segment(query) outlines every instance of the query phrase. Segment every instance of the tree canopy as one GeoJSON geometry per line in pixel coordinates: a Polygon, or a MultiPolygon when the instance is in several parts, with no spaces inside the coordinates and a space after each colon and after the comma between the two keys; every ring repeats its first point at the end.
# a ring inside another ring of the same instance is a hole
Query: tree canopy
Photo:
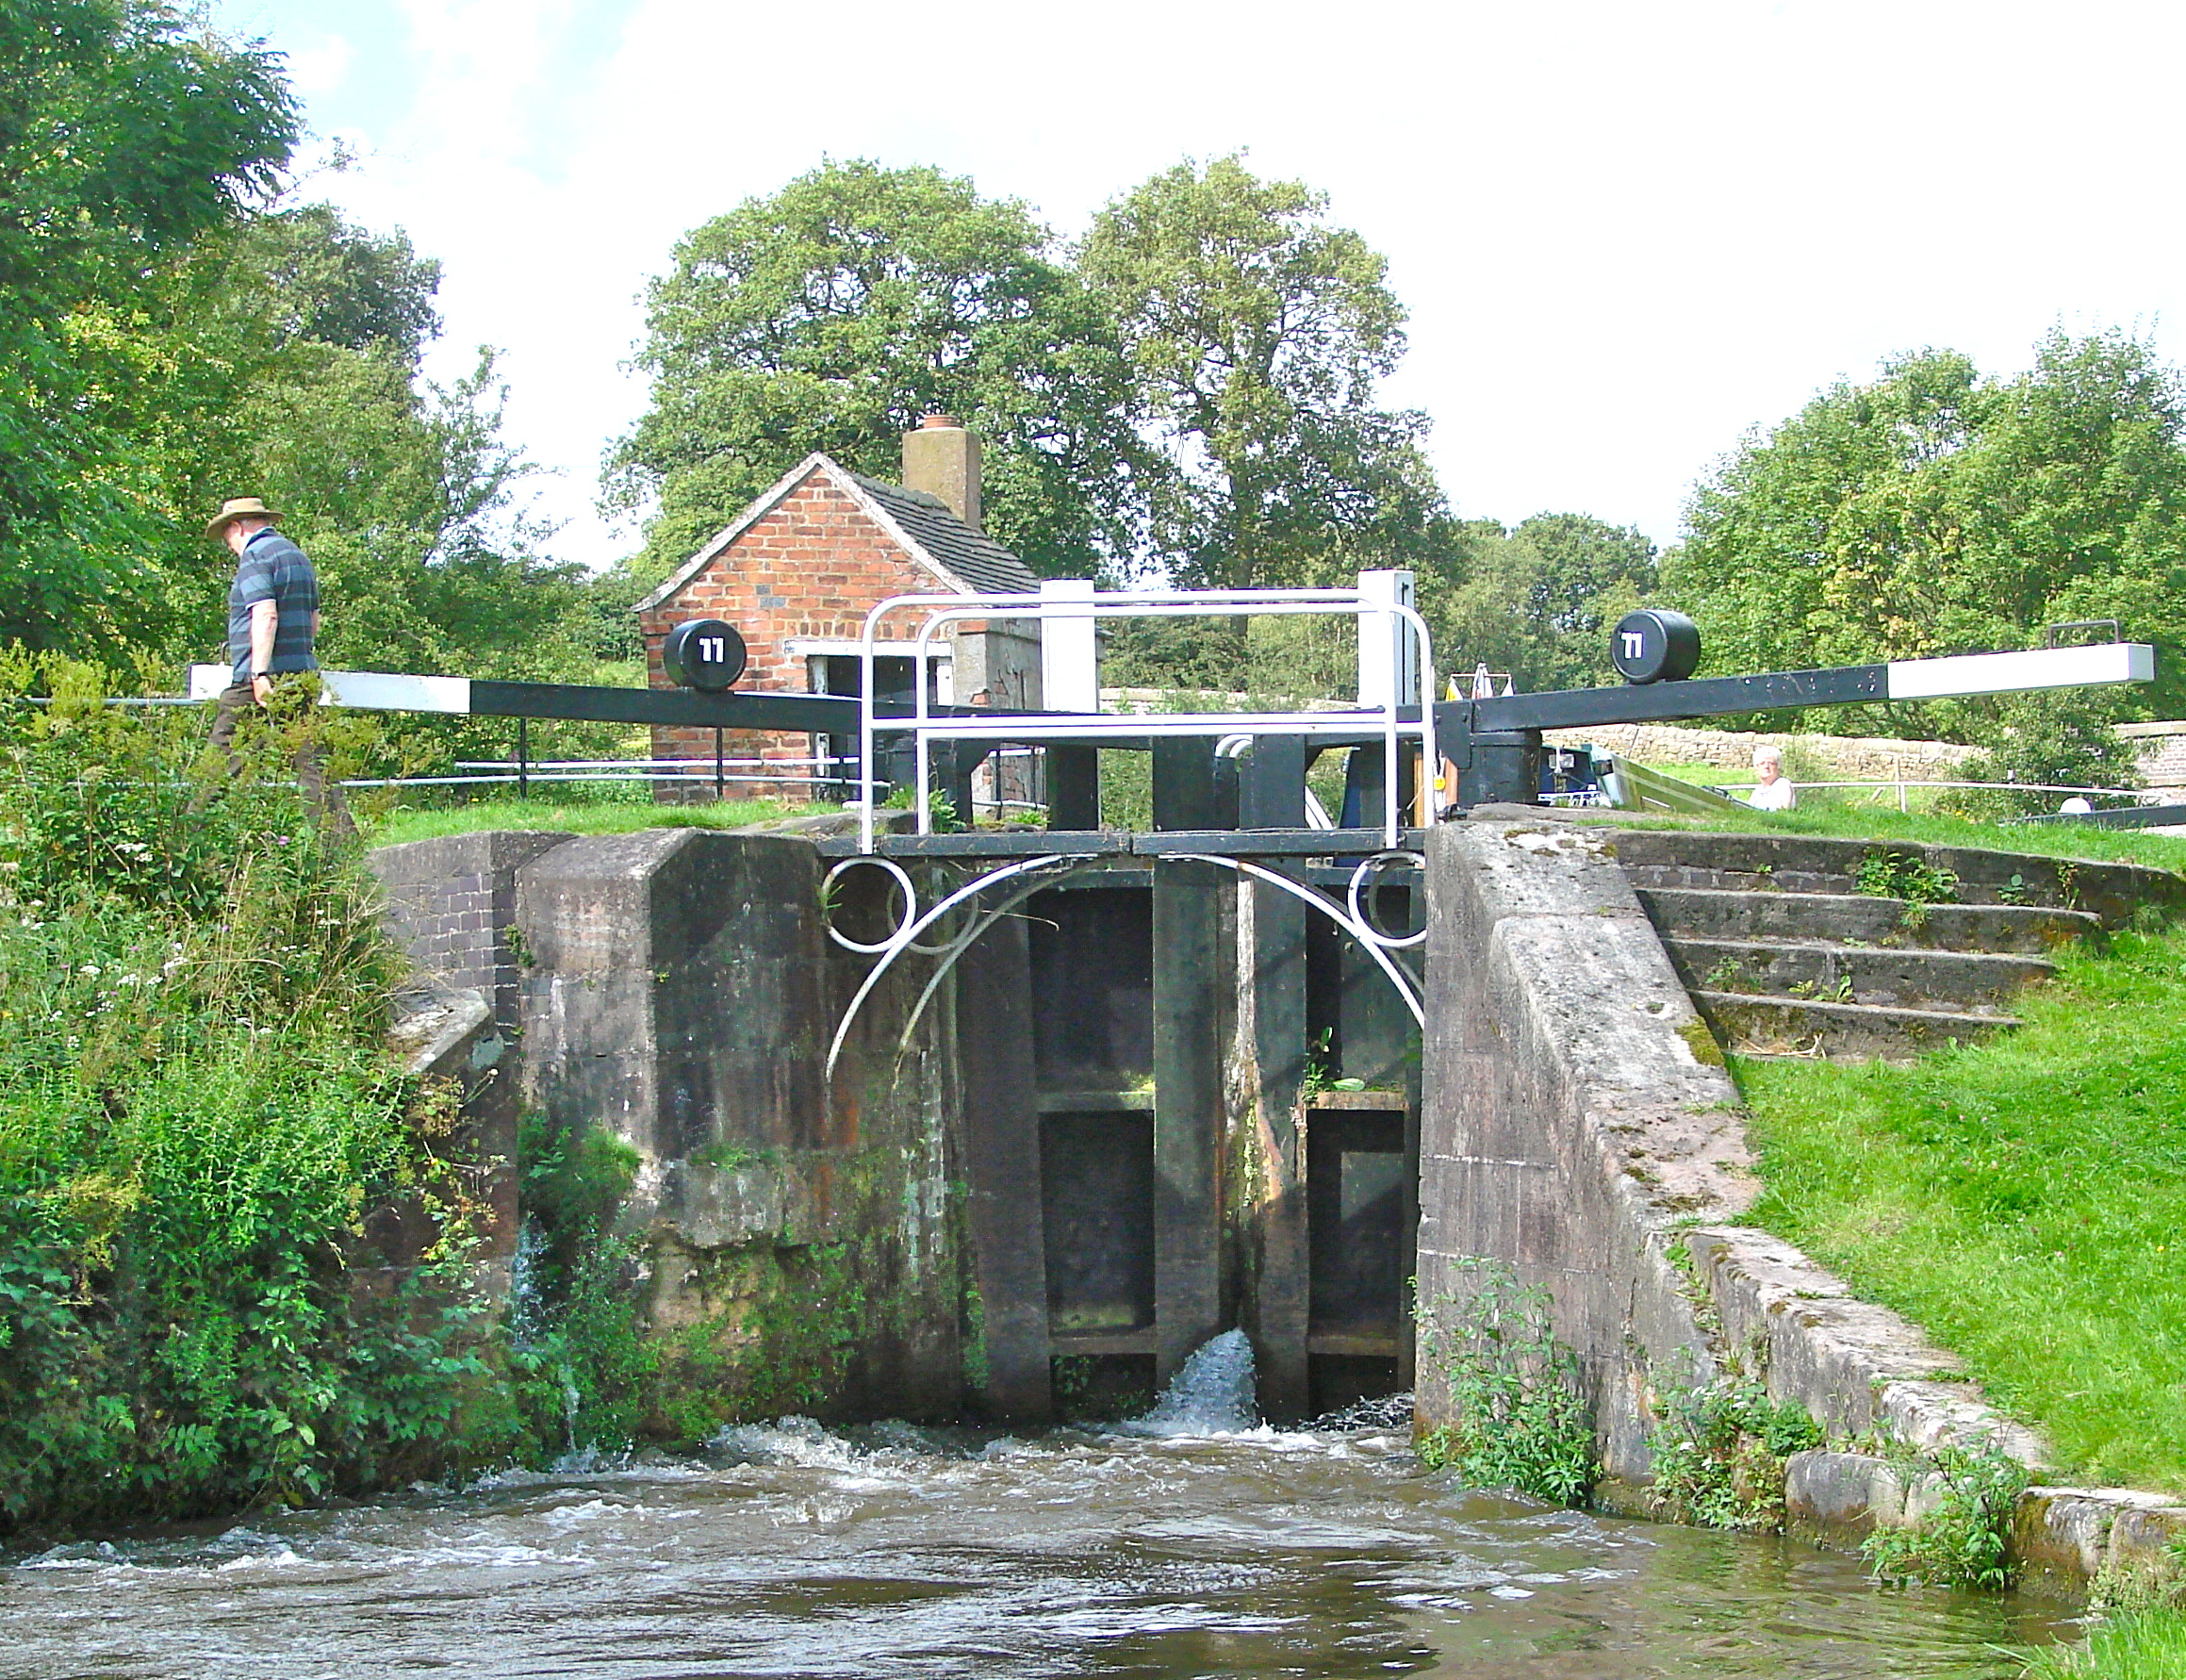
{"type": "Polygon", "coordinates": [[[1591,686],[1618,680],[1609,660],[1609,633],[1616,619],[1652,596],[1658,567],[1654,546],[1642,533],[1579,514],[1538,514],[1509,529],[1493,520],[1467,520],[1457,527],[1451,558],[1421,572],[1422,610],[1435,631],[1439,662],[1461,674],[1480,664],[1511,675],[1521,691],[1591,686]]]}
{"type": "Polygon", "coordinates": [[[1100,570],[1234,585],[1315,580],[1433,554],[1445,535],[1441,498],[1420,449],[1424,417],[1376,407],[1373,384],[1403,354],[1403,311],[1386,287],[1386,262],[1355,232],[1326,225],[1324,199],[1299,182],[1260,182],[1235,156],[1165,172],[1108,206],[1077,250],[1064,254],[1022,203],[982,199],[967,179],[860,161],[829,163],[692,231],[652,289],[641,363],[654,377],[651,408],[610,456],[609,496],[626,508],[658,497],[638,574],[660,576],[814,448],[879,477],[896,475],[900,435],[929,411],[962,417],[986,445],[986,525],[1041,573],[1100,570]]]}
{"type": "MultiPolygon", "coordinates": [[[[1664,596],[1700,619],[1713,669],[1786,668],[2039,646],[2046,624],[2115,618],[2128,637],[2160,645],[2158,691],[2114,690],[2108,702],[2118,715],[2186,701],[2186,410],[2177,373],[2160,363],[2147,344],[2118,333],[2076,338],[2060,332],[2045,339],[2029,372],[1985,380],[1964,354],[1928,350],[1892,361],[1871,384],[1833,386],[1768,435],[1751,436],[1691,499],[1685,541],[1664,560],[1664,596]]],[[[1997,708],[1972,703],[1926,709],[1928,724],[1980,734],[1997,708]]]]}
{"type": "Polygon", "coordinates": [[[126,353],[112,340],[153,267],[271,191],[297,134],[296,112],[271,54],[224,42],[152,0],[0,0],[0,636],[52,646],[101,628],[127,630],[145,578],[140,555],[150,528],[148,465],[114,403],[109,378],[126,353]]]}
{"type": "Polygon", "coordinates": [[[1158,447],[1142,484],[1147,558],[1175,580],[1230,587],[1324,580],[1337,571],[1405,562],[1435,549],[1443,514],[1441,496],[1421,450],[1425,416],[1376,406],[1374,381],[1393,371],[1404,351],[1404,311],[1386,285],[1387,261],[1356,232],[1325,224],[1326,198],[1298,181],[1261,181],[1234,155],[1204,167],[1183,162],[1119,198],[1098,216],[1077,255],[1080,271],[1111,313],[1129,357],[1135,421],[1158,447]]]}
{"type": "Polygon", "coordinates": [[[984,443],[984,524],[1038,571],[1082,571],[1123,542],[1124,489],[1134,442],[1121,401],[1125,370],[1116,338],[1096,301],[1054,253],[1051,236],[1019,201],[982,199],[969,181],[933,170],[832,161],[698,227],[675,247],[673,268],[649,288],[649,336],[637,360],[654,376],[652,407],[610,455],[609,493],[626,506],[658,495],[641,569],[665,574],[806,453],[822,449],[850,468],[892,480],[899,475],[901,435],[933,411],[959,416],[984,443]]]}

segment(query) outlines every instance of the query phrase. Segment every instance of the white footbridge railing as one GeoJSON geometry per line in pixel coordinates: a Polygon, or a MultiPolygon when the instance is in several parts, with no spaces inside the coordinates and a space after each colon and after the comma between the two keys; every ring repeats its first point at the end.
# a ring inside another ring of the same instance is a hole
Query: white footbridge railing
{"type": "MultiPolygon", "coordinates": [[[[1432,814],[1439,760],[1435,749],[1432,634],[1408,599],[1409,573],[1364,573],[1355,588],[1105,592],[1081,584],[1048,585],[1039,596],[906,594],[879,601],[866,616],[861,639],[860,753],[868,777],[880,734],[909,734],[913,742],[916,832],[931,833],[930,753],[934,741],[1060,742],[1097,746],[1105,736],[1120,743],[1157,737],[1210,737],[1219,745],[1259,735],[1355,738],[1366,732],[1383,737],[1383,837],[1393,849],[1405,825],[1400,794],[1403,743],[1418,743],[1421,782],[1432,814]],[[1237,618],[1272,616],[1352,617],[1359,621],[1361,704],[1343,711],[1157,715],[1098,713],[1093,641],[1099,618],[1237,618]],[[924,684],[917,684],[912,716],[884,718],[876,713],[877,659],[902,654],[903,638],[879,639],[879,628],[895,615],[922,611],[912,669],[926,669],[935,634],[962,620],[1029,619],[1039,624],[1047,678],[1043,703],[1052,715],[1036,716],[935,716],[924,684]],[[1069,657],[1074,639],[1083,650],[1082,659],[1069,657]]],[[[879,849],[874,812],[868,800],[861,816],[861,851],[879,849]]]]}

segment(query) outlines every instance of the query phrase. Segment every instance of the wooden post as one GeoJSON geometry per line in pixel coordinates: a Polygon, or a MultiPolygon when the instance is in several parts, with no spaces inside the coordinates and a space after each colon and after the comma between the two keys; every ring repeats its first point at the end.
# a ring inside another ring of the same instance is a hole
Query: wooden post
{"type": "Polygon", "coordinates": [[[1223,1327],[1220,1281],[1221,1138],[1223,1110],[1223,1014],[1219,988],[1223,869],[1208,863],[1160,861],[1155,870],[1153,926],[1155,1227],[1158,1379],[1165,1383],[1194,1349],[1223,1327]]]}
{"type": "Polygon", "coordinates": [[[1015,916],[1003,918],[967,953],[958,971],[958,1021],[963,1069],[971,1237],[976,1258],[984,1332],[987,1412],[997,1422],[1042,1422],[1051,1415],[1049,1337],[1038,1101],[1027,922],[1015,916]]]}

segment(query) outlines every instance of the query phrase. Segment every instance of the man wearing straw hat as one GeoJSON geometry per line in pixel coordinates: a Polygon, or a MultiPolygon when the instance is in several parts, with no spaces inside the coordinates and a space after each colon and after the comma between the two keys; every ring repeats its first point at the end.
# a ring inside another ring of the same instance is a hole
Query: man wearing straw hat
{"type": "MultiPolygon", "coordinates": [[[[206,527],[207,538],[224,541],[238,562],[228,598],[227,651],[232,668],[230,683],[219,697],[211,737],[213,745],[227,754],[232,766],[240,767],[232,745],[239,721],[249,708],[271,706],[280,688],[308,686],[280,680],[318,670],[313,644],[321,623],[317,574],[304,551],[274,528],[278,515],[257,497],[229,499],[206,527]]],[[[294,763],[304,799],[316,815],[331,815],[338,831],[352,828],[342,791],[326,787],[318,746],[306,739],[299,744],[294,763]]]]}

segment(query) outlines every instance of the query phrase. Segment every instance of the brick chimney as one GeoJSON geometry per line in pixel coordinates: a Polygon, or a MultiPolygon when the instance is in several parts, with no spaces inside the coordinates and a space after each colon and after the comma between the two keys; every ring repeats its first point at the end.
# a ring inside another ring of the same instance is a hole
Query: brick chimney
{"type": "Polygon", "coordinates": [[[979,440],[955,418],[940,414],[924,415],[918,428],[903,435],[902,486],[932,494],[947,505],[963,521],[977,530],[981,525],[979,440]]]}

